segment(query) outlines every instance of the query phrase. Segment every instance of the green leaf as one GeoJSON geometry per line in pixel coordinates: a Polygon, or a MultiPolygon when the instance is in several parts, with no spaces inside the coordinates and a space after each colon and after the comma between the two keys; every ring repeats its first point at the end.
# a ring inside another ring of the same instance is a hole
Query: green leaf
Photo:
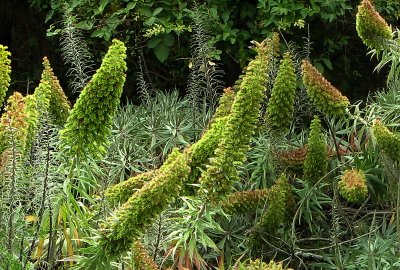
{"type": "Polygon", "coordinates": [[[156,8],[153,12],[152,15],[152,16],[156,16],[164,9],[161,7],[156,8]]]}
{"type": "Polygon", "coordinates": [[[327,58],[322,58],[322,60],[327,68],[331,70],[333,69],[331,61],[327,58]]]}
{"type": "Polygon", "coordinates": [[[164,46],[165,45],[169,47],[173,46],[175,40],[174,39],[173,35],[171,34],[166,34],[163,39],[164,46]]]}
{"type": "Polygon", "coordinates": [[[91,34],[91,37],[103,37],[105,32],[103,29],[99,29],[95,31],[91,34]]]}
{"type": "Polygon", "coordinates": [[[137,2],[129,2],[126,7],[126,8],[128,11],[133,9],[134,7],[135,9],[136,3],[137,2]]]}
{"type": "Polygon", "coordinates": [[[146,26],[151,26],[156,21],[156,17],[151,17],[147,19],[146,19],[143,24],[146,26]]]}
{"type": "Polygon", "coordinates": [[[163,63],[168,58],[170,50],[170,47],[168,47],[163,44],[159,44],[154,48],[154,52],[158,60],[163,63]]]}
{"type": "Polygon", "coordinates": [[[154,37],[149,40],[147,45],[148,45],[149,48],[155,48],[162,40],[161,38],[157,36],[158,37],[154,37]]]}

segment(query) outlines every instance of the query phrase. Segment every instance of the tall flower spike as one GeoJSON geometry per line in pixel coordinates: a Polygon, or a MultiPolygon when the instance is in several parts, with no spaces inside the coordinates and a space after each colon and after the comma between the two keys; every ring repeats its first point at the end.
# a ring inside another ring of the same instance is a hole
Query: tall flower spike
{"type": "Polygon", "coordinates": [[[356,29],[359,36],[362,40],[365,45],[373,49],[380,49],[384,48],[387,41],[393,39],[393,34],[391,28],[375,9],[371,2],[368,0],[363,0],[358,7],[358,11],[356,17],[356,29]]]}
{"type": "Polygon", "coordinates": [[[271,188],[268,197],[268,205],[265,212],[261,217],[259,221],[255,226],[256,226],[257,231],[261,231],[265,232],[269,234],[274,234],[285,221],[287,220],[288,208],[291,202],[292,193],[291,192],[291,187],[288,181],[286,175],[282,174],[271,188]]]}
{"type": "Polygon", "coordinates": [[[278,72],[272,91],[271,97],[268,104],[266,115],[269,126],[273,132],[282,133],[287,133],[293,120],[293,115],[295,98],[296,94],[296,76],[293,62],[290,53],[286,52],[283,57],[278,72]]]}
{"type": "Polygon", "coordinates": [[[263,208],[269,194],[269,189],[260,189],[256,190],[251,190],[236,192],[228,196],[227,200],[222,203],[222,208],[226,213],[231,214],[241,214],[254,213],[258,208],[263,208]]]}
{"type": "Polygon", "coordinates": [[[307,60],[303,60],[302,64],[302,68],[303,82],[307,90],[308,95],[310,99],[313,103],[323,114],[328,115],[340,115],[344,114],[345,110],[349,104],[349,100],[339,92],[339,90],[332,86],[330,82],[326,80],[320,72],[307,60]]]}
{"type": "Polygon", "coordinates": [[[0,137],[3,150],[11,145],[11,133],[14,138],[16,145],[19,149],[23,151],[26,142],[28,125],[26,121],[25,107],[25,103],[24,98],[21,93],[15,92],[7,99],[7,105],[3,114],[0,120],[0,137]]]}
{"type": "Polygon", "coordinates": [[[305,145],[300,147],[287,150],[276,153],[276,156],[280,163],[281,163],[286,166],[293,168],[298,168],[303,166],[307,153],[307,145],[305,145]]]}
{"type": "Polygon", "coordinates": [[[210,123],[208,128],[197,142],[192,145],[192,152],[191,163],[190,165],[192,169],[188,181],[190,184],[196,183],[202,171],[206,169],[206,165],[209,159],[209,158],[213,157],[215,150],[220,142],[221,136],[226,125],[230,114],[235,97],[234,91],[230,88],[226,88],[224,92],[219,101],[219,105],[210,123]]]}
{"type": "MultiPolygon", "coordinates": [[[[185,184],[195,184],[200,176],[201,171],[205,169],[205,165],[210,157],[214,154],[214,151],[218,145],[222,131],[226,124],[228,116],[230,113],[232,105],[235,95],[231,88],[226,88],[220,99],[218,107],[207,129],[199,140],[191,146],[191,155],[190,162],[191,172],[185,184]]],[[[143,173],[130,178],[107,189],[105,195],[110,203],[123,203],[127,201],[132,194],[154,178],[162,171],[164,167],[171,163],[177,156],[171,153],[161,167],[156,170],[143,173]]],[[[185,188],[189,192],[188,186],[190,185],[186,185],[185,188]]]]}
{"type": "Polygon", "coordinates": [[[183,154],[178,152],[180,151],[176,149],[170,154],[176,157],[166,166],[164,166],[162,171],[129,198],[130,199],[116,211],[115,216],[109,219],[105,232],[101,241],[102,248],[109,256],[118,255],[128,250],[133,243],[140,235],[149,226],[156,216],[162,212],[168,204],[172,201],[180,194],[183,184],[183,180],[187,178],[190,172],[190,167],[188,166],[190,154],[186,150],[183,154]]]}
{"type": "Polygon", "coordinates": [[[339,194],[349,202],[354,203],[360,203],[364,201],[368,195],[368,189],[366,183],[366,177],[364,172],[360,170],[354,169],[346,170],[342,176],[340,181],[338,183],[339,194]]]}
{"type": "MultiPolygon", "coordinates": [[[[247,264],[249,265],[239,267],[239,270],[284,270],[284,268],[282,262],[276,263],[276,262],[272,260],[269,264],[266,263],[261,261],[260,259],[255,259],[257,260],[252,260],[247,264]]],[[[286,269],[288,270],[292,270],[294,269],[288,268],[286,269]]]]}
{"type": "Polygon", "coordinates": [[[393,161],[396,162],[400,162],[400,137],[388,130],[380,120],[375,120],[372,128],[373,134],[375,138],[377,146],[393,161]]]}
{"type": "Polygon", "coordinates": [[[305,161],[304,162],[304,179],[308,181],[312,184],[314,184],[322,178],[326,174],[328,165],[327,143],[324,135],[321,130],[322,129],[320,121],[318,117],[315,115],[310,127],[310,133],[308,139],[308,147],[305,161]]]}
{"type": "Polygon", "coordinates": [[[27,138],[25,146],[25,150],[28,151],[31,149],[34,140],[36,135],[37,129],[39,124],[39,120],[40,116],[37,107],[35,95],[28,95],[26,96],[25,97],[25,107],[26,121],[28,126],[27,129],[27,138]]]}
{"type": "Polygon", "coordinates": [[[221,197],[224,197],[231,191],[233,183],[238,180],[238,173],[236,167],[244,162],[246,150],[248,150],[251,138],[255,131],[259,116],[260,106],[263,97],[264,87],[268,79],[268,73],[267,68],[273,53],[272,41],[268,39],[257,45],[258,53],[255,59],[251,61],[245,71],[245,75],[241,83],[225,127],[222,132],[220,141],[215,152],[215,157],[210,160],[210,164],[200,177],[200,181],[204,195],[214,203],[218,202],[221,197]]]}
{"type": "Polygon", "coordinates": [[[11,81],[10,77],[11,69],[11,61],[10,59],[11,53],[7,51],[7,46],[0,45],[0,108],[5,100],[5,99],[8,88],[10,85],[10,81],[11,81]]]}
{"type": "Polygon", "coordinates": [[[68,118],[71,105],[66,96],[57,78],[54,74],[53,69],[51,68],[49,60],[45,56],[43,59],[43,65],[44,69],[43,74],[44,78],[48,81],[51,87],[51,91],[49,99],[49,111],[50,115],[54,118],[54,123],[59,126],[63,126],[67,119],[68,118]]]}
{"type": "Polygon", "coordinates": [[[133,260],[135,267],[134,269],[139,270],[158,270],[159,268],[152,258],[151,258],[143,244],[139,241],[136,241],[133,246],[133,260]]]}
{"type": "Polygon", "coordinates": [[[78,160],[84,157],[90,156],[94,158],[100,158],[105,152],[108,145],[108,137],[111,131],[112,119],[117,109],[125,80],[125,73],[127,69],[125,60],[126,58],[126,47],[122,42],[114,39],[100,66],[89,83],[85,86],[71,112],[63,129],[60,133],[61,148],[68,157],[78,160]]]}

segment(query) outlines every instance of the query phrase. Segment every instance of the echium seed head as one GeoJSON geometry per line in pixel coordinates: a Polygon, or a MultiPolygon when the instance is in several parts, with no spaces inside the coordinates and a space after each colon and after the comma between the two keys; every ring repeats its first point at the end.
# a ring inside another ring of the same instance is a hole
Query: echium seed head
{"type": "Polygon", "coordinates": [[[356,17],[356,29],[359,36],[362,40],[365,45],[373,49],[380,49],[384,48],[387,41],[393,39],[393,34],[391,28],[375,9],[371,2],[368,0],[363,0],[358,7],[358,11],[356,17]]]}
{"type": "Polygon", "coordinates": [[[338,183],[339,192],[343,198],[345,198],[348,202],[355,203],[359,203],[366,199],[368,195],[368,189],[366,183],[366,177],[364,172],[360,170],[356,169],[352,169],[350,170],[346,170],[342,176],[340,181],[338,183]]]}
{"type": "Polygon", "coordinates": [[[346,97],[342,95],[338,89],[331,85],[331,83],[325,79],[321,73],[307,60],[303,60],[302,64],[302,68],[303,82],[307,90],[307,94],[312,102],[323,114],[328,115],[340,115],[344,114],[345,110],[349,105],[349,101],[346,97]]]}

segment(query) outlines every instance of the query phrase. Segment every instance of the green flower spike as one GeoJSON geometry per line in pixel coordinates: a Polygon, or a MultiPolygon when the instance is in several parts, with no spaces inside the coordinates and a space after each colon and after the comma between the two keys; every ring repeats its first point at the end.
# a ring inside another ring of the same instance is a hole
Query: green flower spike
{"type": "MultiPolygon", "coordinates": [[[[272,260],[269,264],[266,263],[261,261],[260,259],[253,260],[251,260],[246,266],[242,266],[238,269],[241,270],[284,270],[282,263],[277,263],[272,260]]],[[[292,270],[294,269],[288,268],[285,270],[292,270]]]]}
{"type": "Polygon", "coordinates": [[[363,0],[358,7],[358,11],[356,17],[356,29],[359,36],[362,40],[365,45],[373,49],[377,49],[378,50],[384,48],[388,40],[390,40],[393,38],[393,34],[391,28],[383,18],[376,12],[372,3],[368,0],[363,0]]]}
{"type": "Polygon", "coordinates": [[[39,113],[36,102],[36,98],[35,95],[28,95],[26,96],[25,97],[25,102],[26,106],[25,107],[26,121],[28,126],[27,129],[27,138],[25,148],[26,152],[29,152],[35,139],[36,134],[39,123],[39,119],[40,119],[39,113]]]}
{"type": "Polygon", "coordinates": [[[360,203],[364,201],[368,195],[368,189],[366,183],[366,177],[364,172],[356,169],[352,169],[350,170],[346,170],[342,176],[340,181],[338,182],[339,194],[349,202],[354,203],[360,203]]]}
{"type": "Polygon", "coordinates": [[[60,133],[61,148],[68,157],[78,160],[89,156],[95,158],[101,158],[106,151],[108,144],[108,137],[111,131],[112,119],[116,112],[122,92],[125,80],[126,64],[126,47],[121,41],[113,40],[112,44],[104,58],[100,67],[96,72],[91,80],[82,91],[68,118],[63,130],[60,133]]]}
{"type": "Polygon", "coordinates": [[[7,100],[7,105],[4,112],[1,117],[0,122],[0,128],[2,151],[3,151],[8,147],[12,146],[11,136],[13,136],[15,140],[14,142],[19,149],[23,151],[26,142],[28,126],[26,120],[25,107],[25,103],[24,98],[22,94],[18,92],[14,92],[7,100]]]}
{"type": "Polygon", "coordinates": [[[260,189],[256,190],[251,190],[236,192],[228,196],[227,200],[221,204],[222,208],[226,213],[231,214],[242,214],[255,213],[256,210],[263,207],[268,197],[269,193],[269,189],[260,189]]]}
{"type": "Polygon", "coordinates": [[[179,150],[176,149],[170,154],[176,157],[168,165],[164,166],[162,171],[140,189],[131,196],[128,201],[117,210],[114,217],[110,218],[106,227],[102,229],[104,233],[101,243],[103,249],[105,253],[111,256],[115,255],[119,255],[129,249],[133,243],[144,231],[151,223],[157,215],[161,213],[171,201],[178,197],[182,190],[183,180],[187,178],[190,172],[190,167],[186,164],[190,163],[190,152],[179,153],[179,150]]]}
{"type": "Polygon", "coordinates": [[[308,139],[308,146],[306,158],[304,162],[304,179],[309,181],[311,184],[315,184],[318,181],[327,173],[328,165],[328,161],[327,144],[325,136],[321,130],[322,129],[320,121],[318,117],[315,115],[310,127],[310,133],[308,139]]]}
{"type": "Polygon", "coordinates": [[[275,234],[279,227],[283,225],[288,218],[289,208],[292,202],[292,196],[291,187],[288,181],[286,175],[282,174],[271,188],[268,196],[267,203],[267,209],[261,217],[258,223],[255,225],[256,231],[261,231],[265,232],[269,234],[275,234]]]}
{"type": "Polygon", "coordinates": [[[278,72],[272,91],[271,97],[269,101],[266,113],[266,120],[270,127],[273,132],[282,133],[287,133],[293,120],[294,105],[296,93],[296,76],[293,62],[290,53],[286,52],[283,57],[278,72]]]}
{"type": "Polygon", "coordinates": [[[3,106],[2,105],[5,100],[6,94],[11,81],[10,77],[11,69],[11,61],[10,59],[11,53],[6,50],[8,49],[6,46],[0,45],[0,106],[3,106]]]}
{"type": "Polygon", "coordinates": [[[345,114],[344,113],[349,104],[349,100],[344,96],[333,86],[323,76],[309,61],[303,60],[302,64],[302,68],[303,82],[307,90],[308,95],[313,104],[325,115],[332,115],[332,116],[345,114]]]}
{"type": "Polygon", "coordinates": [[[239,90],[233,103],[231,113],[222,132],[219,144],[215,152],[215,157],[210,159],[210,164],[200,177],[200,182],[205,195],[212,203],[216,203],[231,191],[233,183],[239,179],[236,167],[240,165],[245,159],[245,155],[249,148],[251,137],[254,133],[259,119],[260,109],[260,104],[264,95],[264,86],[268,80],[268,66],[273,53],[273,48],[271,40],[266,40],[259,44],[257,43],[258,54],[255,59],[251,61],[245,70],[245,74],[240,85],[239,90]]]}
{"type": "MultiPolygon", "coordinates": [[[[191,167],[191,172],[185,184],[192,184],[197,182],[200,175],[201,171],[205,169],[205,165],[210,157],[212,157],[215,149],[218,145],[222,131],[226,124],[227,118],[230,112],[235,95],[231,88],[227,88],[220,99],[219,105],[207,129],[199,140],[191,146],[191,157],[189,166],[191,167]]],[[[176,158],[176,155],[170,154],[167,159],[160,168],[154,171],[145,172],[130,178],[107,189],[105,195],[110,203],[123,203],[127,201],[131,195],[160,173],[163,169],[166,166],[176,158]]],[[[184,189],[188,189],[186,185],[184,189]]]]}
{"type": "Polygon", "coordinates": [[[57,78],[54,74],[53,70],[51,67],[47,57],[43,57],[43,64],[44,68],[42,77],[49,82],[51,88],[51,92],[49,98],[49,111],[50,115],[54,118],[54,123],[59,126],[63,126],[66,121],[68,117],[71,106],[57,78]]]}
{"type": "Polygon", "coordinates": [[[235,97],[234,91],[230,88],[226,88],[224,92],[219,101],[219,105],[209,125],[208,129],[204,132],[202,136],[197,142],[192,145],[192,152],[191,163],[190,165],[192,169],[191,173],[189,177],[188,183],[196,183],[202,171],[206,169],[206,165],[209,159],[209,158],[213,157],[215,150],[220,142],[223,131],[226,126],[232,107],[235,97]]]}
{"type": "Polygon", "coordinates": [[[375,138],[377,146],[393,161],[396,162],[400,162],[400,137],[388,130],[380,120],[375,120],[372,128],[373,134],[375,138]]]}
{"type": "Polygon", "coordinates": [[[140,241],[136,241],[133,246],[133,259],[135,267],[134,269],[139,270],[158,270],[159,268],[152,258],[151,258],[143,244],[140,241]]]}

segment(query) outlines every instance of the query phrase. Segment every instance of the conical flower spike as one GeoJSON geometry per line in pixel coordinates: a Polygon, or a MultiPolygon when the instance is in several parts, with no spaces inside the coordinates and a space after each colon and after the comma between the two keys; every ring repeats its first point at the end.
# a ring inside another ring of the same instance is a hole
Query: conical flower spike
{"type": "Polygon", "coordinates": [[[369,0],[363,0],[358,7],[358,11],[356,17],[356,29],[359,36],[362,40],[365,45],[373,49],[380,49],[384,48],[387,41],[393,38],[393,34],[391,28],[383,18],[375,10],[372,4],[369,0]]]}
{"type": "Polygon", "coordinates": [[[311,124],[309,137],[308,138],[308,146],[307,151],[306,158],[304,162],[304,179],[308,181],[312,184],[314,184],[322,178],[326,174],[328,166],[328,160],[327,145],[325,137],[322,131],[321,124],[319,118],[315,116],[311,124]]]}
{"type": "Polygon", "coordinates": [[[11,61],[10,59],[11,53],[7,51],[7,47],[2,45],[0,45],[0,108],[3,103],[5,99],[8,88],[10,85],[10,81],[11,81],[10,77],[11,69],[11,61]]]}
{"type": "Polygon", "coordinates": [[[375,120],[372,129],[377,145],[389,158],[395,162],[400,162],[400,137],[388,130],[380,120],[375,120]]]}
{"type": "Polygon", "coordinates": [[[303,60],[302,64],[302,68],[303,82],[307,90],[308,95],[313,104],[325,115],[340,115],[344,113],[346,108],[349,104],[349,100],[339,92],[339,90],[332,86],[330,82],[326,80],[320,72],[307,60],[303,60]]]}
{"type": "Polygon", "coordinates": [[[280,133],[284,133],[288,132],[291,124],[293,120],[293,115],[295,98],[296,94],[296,76],[293,62],[290,54],[286,52],[281,63],[272,91],[271,97],[269,101],[266,115],[267,119],[266,120],[270,128],[275,132],[280,133]]]}

